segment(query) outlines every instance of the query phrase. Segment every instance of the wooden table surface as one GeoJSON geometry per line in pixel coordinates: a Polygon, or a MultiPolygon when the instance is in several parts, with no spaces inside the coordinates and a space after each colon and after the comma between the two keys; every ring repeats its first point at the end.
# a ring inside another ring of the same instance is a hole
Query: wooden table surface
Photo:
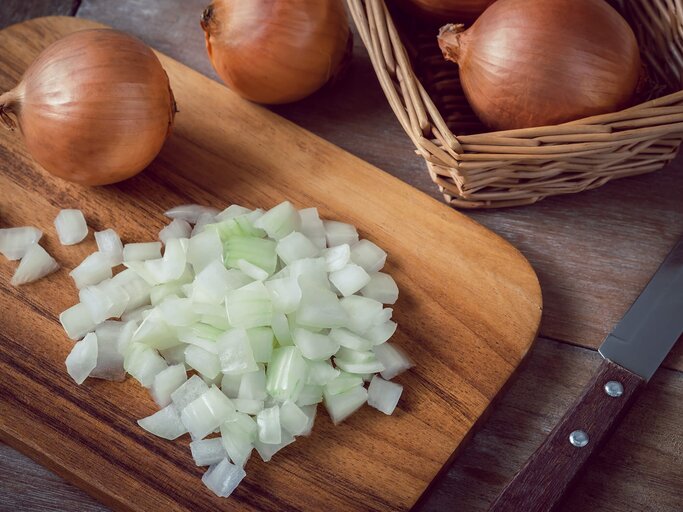
{"type": "MultiPolygon", "coordinates": [[[[601,359],[594,349],[631,304],[683,230],[683,156],[658,173],[615,181],[600,189],[576,195],[551,198],[529,207],[466,213],[510,241],[524,253],[539,274],[544,296],[544,314],[539,338],[527,363],[501,398],[488,419],[444,475],[437,480],[420,510],[483,511],[550,431],[587,382],[601,359]]],[[[681,511],[683,507],[683,345],[680,341],[618,430],[574,488],[560,511],[681,511]]],[[[378,85],[365,50],[357,37],[353,62],[343,80],[300,103],[274,108],[276,112],[440,200],[423,163],[413,152],[410,141],[396,121],[378,85]]],[[[90,18],[137,35],[151,46],[215,79],[203,47],[203,35],[197,23],[205,0],[4,0],[0,4],[0,28],[38,15],[63,14],[90,18]]],[[[0,510],[43,511],[107,511],[89,496],[5,445],[0,444],[0,510]]]]}

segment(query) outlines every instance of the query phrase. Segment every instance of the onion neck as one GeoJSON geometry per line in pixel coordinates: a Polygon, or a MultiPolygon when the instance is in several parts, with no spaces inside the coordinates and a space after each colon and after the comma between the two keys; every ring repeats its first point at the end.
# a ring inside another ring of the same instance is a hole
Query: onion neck
{"type": "Polygon", "coordinates": [[[13,89],[0,95],[0,122],[8,129],[13,131],[16,127],[16,118],[18,114],[19,100],[19,96],[15,89],[13,89]]]}
{"type": "Polygon", "coordinates": [[[466,35],[464,24],[447,24],[440,28],[437,38],[439,46],[445,59],[457,63],[461,60],[465,50],[465,46],[464,42],[466,35]]]}

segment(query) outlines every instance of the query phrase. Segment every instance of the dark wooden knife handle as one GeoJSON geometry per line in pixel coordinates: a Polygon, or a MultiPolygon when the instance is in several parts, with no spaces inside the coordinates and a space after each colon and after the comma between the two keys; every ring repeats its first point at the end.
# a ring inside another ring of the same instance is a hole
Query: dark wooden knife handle
{"type": "Polygon", "coordinates": [[[552,510],[558,503],[586,462],[614,428],[640,389],[646,383],[643,378],[607,360],[603,360],[596,374],[582,395],[562,418],[550,435],[530,458],[521,470],[506,487],[491,506],[488,512],[546,512],[552,510]]]}

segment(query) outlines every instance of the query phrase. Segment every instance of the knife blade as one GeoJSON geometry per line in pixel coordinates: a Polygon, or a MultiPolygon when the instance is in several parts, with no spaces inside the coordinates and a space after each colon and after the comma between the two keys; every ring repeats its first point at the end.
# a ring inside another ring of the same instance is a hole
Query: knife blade
{"type": "Polygon", "coordinates": [[[491,505],[488,512],[546,512],[555,508],[590,457],[610,434],[642,388],[652,376],[683,333],[683,237],[681,237],[642,292],[613,330],[606,336],[599,348],[603,361],[580,397],[562,418],[553,431],[491,505]]]}

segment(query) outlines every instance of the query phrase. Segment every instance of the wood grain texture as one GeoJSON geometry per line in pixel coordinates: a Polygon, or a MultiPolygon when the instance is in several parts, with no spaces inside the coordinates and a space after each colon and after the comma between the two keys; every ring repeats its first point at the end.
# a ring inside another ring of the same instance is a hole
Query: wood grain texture
{"type": "MultiPolygon", "coordinates": [[[[549,198],[534,206],[464,213],[510,241],[527,257],[538,273],[544,296],[544,312],[541,335],[595,349],[629,307],[683,231],[683,158],[679,157],[667,168],[654,174],[618,180],[599,189],[569,196],[549,198]]],[[[277,107],[276,112],[436,198],[442,198],[429,177],[423,160],[414,153],[414,147],[394,116],[380,88],[365,49],[356,33],[352,65],[341,81],[300,102],[277,107]]],[[[94,19],[137,35],[149,44],[208,76],[217,79],[205,52],[202,32],[197,19],[208,0],[83,0],[77,15],[94,19]]],[[[679,344],[664,363],[666,367],[683,370],[683,345],[679,344]]]]}
{"type": "MultiPolygon", "coordinates": [[[[416,361],[416,368],[400,378],[405,390],[400,412],[388,418],[366,408],[337,428],[322,413],[313,436],[284,451],[276,465],[250,461],[248,477],[227,504],[202,487],[186,445],[156,439],[137,428],[134,419],[148,415],[154,407],[146,392],[131,380],[122,385],[98,382],[75,387],[64,371],[63,360],[71,345],[59,328],[55,316],[75,301],[75,291],[64,270],[49,279],[18,289],[8,287],[11,265],[0,267],[0,308],[7,313],[0,325],[0,437],[63,474],[106,503],[123,510],[177,509],[190,510],[221,506],[250,510],[319,510],[333,503],[338,510],[403,510],[411,506],[474,425],[528,351],[540,322],[540,292],[534,272],[518,251],[491,232],[362,161],[273,114],[240,99],[220,85],[161,55],[180,109],[172,135],[156,161],[142,175],[115,186],[88,189],[61,182],[36,168],[16,133],[0,134],[0,157],[6,164],[0,176],[0,187],[12,201],[2,205],[3,225],[35,224],[48,234],[44,245],[68,270],[95,246],[92,239],[75,247],[58,247],[50,225],[59,208],[79,206],[94,230],[115,226],[125,241],[154,238],[164,221],[161,212],[176,203],[197,202],[219,206],[231,203],[269,207],[287,198],[299,207],[316,204],[325,218],[344,218],[391,253],[387,268],[404,292],[394,312],[401,329],[394,340],[416,361]],[[420,212],[420,216],[405,216],[405,201],[420,212]],[[376,201],[375,191],[382,190],[382,203],[376,201]]],[[[9,88],[42,47],[66,33],[95,24],[72,18],[43,18],[12,27],[0,32],[0,45],[9,53],[0,72],[0,88],[9,88]]]]}
{"type": "Polygon", "coordinates": [[[29,19],[36,17],[51,15],[74,15],[78,9],[80,4],[80,0],[2,0],[0,7],[0,28],[29,19]]]}
{"type": "Polygon", "coordinates": [[[490,512],[515,512],[522,510],[529,512],[545,512],[556,508],[576,478],[583,470],[590,457],[599,452],[603,443],[611,435],[645,383],[645,379],[607,360],[603,360],[582,394],[567,411],[550,434],[498,497],[490,508],[490,512]],[[620,396],[610,396],[604,391],[608,382],[618,383],[623,387],[620,396]],[[570,441],[570,435],[579,432],[586,436],[586,446],[575,446],[570,441]]]}

